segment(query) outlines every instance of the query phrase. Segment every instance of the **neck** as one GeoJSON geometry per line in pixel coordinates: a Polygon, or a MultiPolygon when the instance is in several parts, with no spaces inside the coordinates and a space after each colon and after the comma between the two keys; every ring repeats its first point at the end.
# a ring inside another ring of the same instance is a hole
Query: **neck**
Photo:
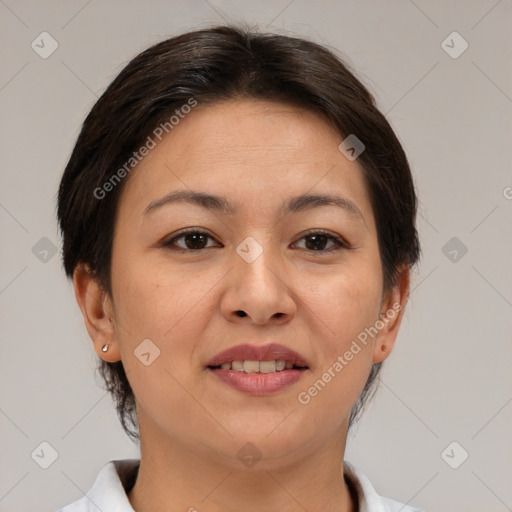
{"type": "Polygon", "coordinates": [[[205,510],[212,512],[254,512],[264,510],[268,512],[303,512],[307,510],[322,510],[328,512],[356,512],[349,488],[343,474],[343,460],[346,438],[346,429],[343,434],[338,433],[327,443],[310,451],[307,455],[284,461],[259,461],[251,468],[242,467],[238,459],[233,460],[218,453],[211,453],[203,447],[187,447],[163,434],[158,428],[148,428],[139,423],[141,431],[141,461],[136,483],[127,496],[135,512],[171,512],[178,511],[201,512],[205,510]]]}

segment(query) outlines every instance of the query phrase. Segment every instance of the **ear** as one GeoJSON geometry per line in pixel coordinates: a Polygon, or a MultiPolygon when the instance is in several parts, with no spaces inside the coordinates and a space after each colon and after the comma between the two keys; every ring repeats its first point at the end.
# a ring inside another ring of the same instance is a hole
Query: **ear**
{"type": "Polygon", "coordinates": [[[80,264],[74,269],[73,281],[76,299],[81,310],[87,330],[93,342],[95,352],[102,359],[108,362],[115,362],[121,359],[119,347],[115,337],[113,306],[111,298],[101,287],[94,278],[89,270],[86,266],[80,264]],[[108,350],[104,353],[101,348],[108,343],[108,350]]]}
{"type": "Polygon", "coordinates": [[[379,332],[374,345],[373,360],[374,363],[379,363],[385,360],[392,351],[404,313],[409,293],[410,283],[410,269],[408,265],[404,265],[400,270],[396,283],[390,291],[384,297],[382,303],[380,317],[376,324],[379,328],[379,332]]]}

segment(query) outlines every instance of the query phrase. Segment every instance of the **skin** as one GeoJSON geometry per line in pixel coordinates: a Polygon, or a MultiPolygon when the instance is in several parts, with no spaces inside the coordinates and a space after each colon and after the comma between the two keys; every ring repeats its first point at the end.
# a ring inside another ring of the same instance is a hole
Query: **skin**
{"type": "Polygon", "coordinates": [[[316,114],[284,104],[247,100],[231,100],[226,103],[196,107],[130,174],[118,206],[112,254],[112,298],[104,292],[81,265],[75,270],[74,281],[76,297],[98,356],[109,362],[122,360],[136,397],[141,439],[141,463],[138,480],[128,497],[136,512],[175,511],[293,511],[316,510],[353,512],[354,508],[342,470],[350,411],[364,387],[372,364],[387,359],[394,345],[409,291],[409,269],[404,268],[395,287],[385,294],[374,216],[360,165],[347,159],[337,148],[344,138],[316,114]],[[229,387],[204,368],[208,360],[222,350],[243,343],[261,344],[278,342],[299,352],[310,364],[298,382],[270,396],[252,396],[229,387]],[[297,395],[311,386],[349,348],[358,335],[398,303],[402,308],[306,406],[298,402],[297,395]],[[168,204],[143,215],[148,204],[175,190],[194,190],[226,197],[239,209],[235,214],[226,214],[183,202],[168,204]],[[278,210],[287,198],[304,193],[335,193],[355,203],[363,218],[331,205],[283,215],[278,210]],[[182,252],[158,244],[188,226],[210,235],[199,242],[184,237],[174,243],[184,248],[182,252]],[[321,229],[348,241],[352,249],[339,248],[327,238],[317,251],[305,231],[321,229]],[[254,238],[264,251],[254,262],[248,264],[235,250],[248,235],[254,238]],[[160,350],[160,355],[147,367],[133,354],[138,345],[148,337],[160,350]],[[263,456],[251,469],[242,464],[236,453],[250,441],[263,456]],[[199,252],[189,249],[208,246],[199,252]],[[100,351],[109,342],[108,352],[100,351]]]}

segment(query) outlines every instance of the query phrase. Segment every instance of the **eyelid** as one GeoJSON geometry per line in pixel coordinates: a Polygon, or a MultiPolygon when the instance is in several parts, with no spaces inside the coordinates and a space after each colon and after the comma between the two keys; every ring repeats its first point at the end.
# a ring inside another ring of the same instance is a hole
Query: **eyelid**
{"type": "MultiPolygon", "coordinates": [[[[292,243],[292,246],[309,236],[318,235],[324,236],[334,243],[335,247],[318,251],[305,249],[304,250],[309,253],[314,253],[320,255],[327,255],[342,249],[347,250],[353,250],[354,247],[343,237],[335,233],[319,228],[313,228],[300,234],[296,241],[292,243]]],[[[175,245],[176,240],[181,238],[189,234],[200,234],[205,235],[209,238],[218,242],[214,236],[209,231],[204,228],[193,227],[189,227],[175,233],[170,236],[164,238],[158,245],[164,248],[181,252],[186,252],[197,253],[213,247],[211,246],[198,249],[191,249],[185,248],[175,245]]]]}
{"type": "MultiPolygon", "coordinates": [[[[162,247],[185,252],[197,252],[206,250],[204,249],[185,249],[178,246],[172,245],[172,242],[189,234],[203,234],[211,239],[216,240],[214,236],[207,230],[204,228],[189,227],[191,228],[185,228],[169,236],[164,237],[158,245],[162,247]]],[[[205,249],[211,248],[210,246],[205,249]]]]}
{"type": "Polygon", "coordinates": [[[314,228],[300,234],[297,240],[294,244],[301,241],[304,238],[308,236],[319,235],[325,236],[335,243],[337,247],[330,249],[318,251],[306,251],[312,253],[320,253],[328,254],[337,250],[342,249],[348,250],[352,250],[353,248],[349,242],[343,237],[330,231],[319,228],[314,228]]]}

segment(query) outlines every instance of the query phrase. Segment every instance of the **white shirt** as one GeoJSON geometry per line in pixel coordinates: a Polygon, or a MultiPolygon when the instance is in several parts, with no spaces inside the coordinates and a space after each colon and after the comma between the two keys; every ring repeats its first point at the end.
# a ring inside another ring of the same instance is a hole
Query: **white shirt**
{"type": "MultiPolygon", "coordinates": [[[[56,512],[134,512],[127,496],[135,482],[139,467],[140,459],[125,459],[123,460],[111,460],[102,468],[91,488],[83,497],[72,503],[61,508],[56,512]]],[[[353,466],[345,461],[345,475],[352,484],[356,487],[360,502],[360,512],[423,512],[418,509],[378,495],[367,477],[353,466]]]]}

